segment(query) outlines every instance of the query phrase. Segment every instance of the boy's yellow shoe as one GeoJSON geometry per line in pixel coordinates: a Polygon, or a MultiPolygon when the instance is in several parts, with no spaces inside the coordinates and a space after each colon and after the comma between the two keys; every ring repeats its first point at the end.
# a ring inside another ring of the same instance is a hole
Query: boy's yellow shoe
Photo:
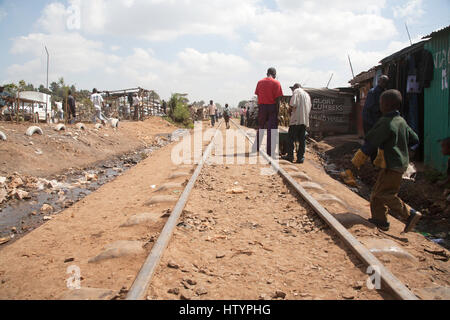
{"type": "Polygon", "coordinates": [[[373,164],[377,167],[381,168],[382,169],[386,169],[387,167],[387,166],[384,155],[384,150],[380,149],[378,149],[378,154],[376,159],[374,160],[373,164]]]}
{"type": "Polygon", "coordinates": [[[362,167],[369,157],[360,149],[355,155],[353,159],[352,160],[352,164],[358,169],[360,169],[362,167]]]}

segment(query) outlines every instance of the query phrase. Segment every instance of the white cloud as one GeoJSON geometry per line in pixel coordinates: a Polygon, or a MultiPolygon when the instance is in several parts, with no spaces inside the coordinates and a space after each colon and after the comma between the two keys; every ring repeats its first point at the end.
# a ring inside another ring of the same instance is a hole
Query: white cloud
{"type": "Polygon", "coordinates": [[[128,36],[139,37],[153,41],[166,41],[175,39],[183,35],[219,35],[233,38],[237,36],[236,30],[247,22],[255,13],[255,4],[261,0],[250,0],[246,1],[236,0],[198,0],[194,1],[186,0],[164,0],[94,0],[81,2],[81,20],[82,32],[100,35],[128,36]]]}
{"type": "Polygon", "coordinates": [[[45,7],[37,24],[39,31],[14,40],[10,53],[30,57],[28,62],[11,66],[6,72],[11,80],[25,79],[29,82],[42,83],[45,66],[44,43],[49,48],[51,56],[51,82],[62,76],[69,82],[73,82],[84,88],[96,87],[106,89],[115,89],[138,86],[157,90],[164,98],[173,92],[188,92],[192,100],[214,100],[233,104],[252,96],[258,80],[264,76],[268,67],[275,65],[284,89],[289,94],[289,86],[296,82],[306,83],[309,87],[323,87],[334,73],[331,86],[345,86],[352,76],[346,54],[351,55],[356,74],[375,65],[380,59],[403,47],[404,43],[397,42],[398,33],[393,21],[381,15],[387,0],[298,1],[294,0],[276,0],[277,10],[265,9],[263,0],[146,0],[97,0],[91,1],[81,0],[81,29],[74,33],[67,29],[67,8],[57,1],[45,7]],[[168,47],[177,47],[176,40],[185,35],[200,37],[204,35],[219,35],[225,39],[224,43],[232,43],[236,53],[224,52],[227,48],[215,39],[216,48],[212,50],[200,50],[193,43],[163,56],[152,45],[166,40],[168,47]],[[126,53],[133,40],[140,40],[132,52],[126,53]],[[106,42],[94,41],[94,39],[104,38],[106,42]],[[381,49],[370,43],[376,43],[381,49]]]}
{"type": "Polygon", "coordinates": [[[403,19],[406,18],[407,23],[413,23],[423,16],[425,12],[423,8],[423,0],[407,0],[409,1],[402,6],[395,6],[393,9],[395,18],[399,18],[403,19]]]}

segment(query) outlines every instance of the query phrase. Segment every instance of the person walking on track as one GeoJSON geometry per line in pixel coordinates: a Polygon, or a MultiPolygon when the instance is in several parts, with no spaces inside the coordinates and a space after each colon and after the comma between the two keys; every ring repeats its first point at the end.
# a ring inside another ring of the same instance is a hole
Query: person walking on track
{"type": "Polygon", "coordinates": [[[227,104],[226,103],[223,115],[224,117],[224,121],[225,119],[227,129],[230,129],[230,117],[231,113],[229,109],[229,105],[227,104]]]}
{"type": "Polygon", "coordinates": [[[268,137],[267,138],[267,152],[271,157],[275,157],[275,151],[276,143],[272,146],[272,135],[274,135],[276,141],[278,141],[278,134],[272,130],[278,131],[278,114],[279,104],[283,94],[282,88],[280,82],[276,79],[277,73],[275,68],[269,68],[267,72],[267,77],[258,82],[255,93],[258,98],[258,126],[259,128],[257,136],[257,150],[260,150],[261,139],[265,136],[263,130],[267,130],[268,137]]]}
{"type": "Polygon", "coordinates": [[[217,109],[213,101],[211,100],[209,105],[208,108],[209,113],[211,120],[211,126],[213,127],[215,126],[216,114],[217,109]]]}

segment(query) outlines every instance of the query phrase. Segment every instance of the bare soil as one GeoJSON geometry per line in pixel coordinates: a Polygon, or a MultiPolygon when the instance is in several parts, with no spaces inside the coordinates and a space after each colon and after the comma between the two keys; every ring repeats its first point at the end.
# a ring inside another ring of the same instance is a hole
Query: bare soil
{"type": "MultiPolygon", "coordinates": [[[[178,299],[182,298],[203,299],[392,299],[386,291],[371,291],[359,282],[367,280],[366,269],[341,242],[285,184],[279,176],[260,176],[260,166],[244,164],[205,167],[168,249],[164,256],[148,294],[150,299],[178,299]],[[245,193],[227,194],[228,189],[242,187],[245,193]],[[168,294],[169,289],[181,289],[178,294],[168,294]],[[170,261],[178,269],[167,268],[170,261]]],[[[157,151],[113,181],[104,185],[97,190],[14,243],[0,247],[0,299],[59,299],[74,292],[67,289],[68,267],[77,266],[81,272],[81,287],[86,288],[108,289],[116,299],[124,298],[162,229],[175,204],[164,202],[149,205],[149,200],[154,196],[180,196],[182,187],[158,192],[158,187],[168,182],[183,183],[187,177],[169,178],[176,172],[192,173],[193,166],[176,166],[170,159],[174,143],[157,151]],[[132,255],[92,262],[108,246],[119,241],[137,241],[144,244],[143,250],[132,255]],[[150,213],[152,218],[143,224],[130,227],[121,227],[134,215],[150,213]]],[[[368,246],[372,240],[391,240],[399,248],[408,253],[407,257],[388,251],[374,252],[387,268],[421,298],[436,298],[423,292],[427,288],[450,287],[448,252],[417,233],[401,234],[404,225],[395,219],[391,220],[392,230],[387,234],[378,231],[366,221],[370,214],[368,202],[328,175],[316,153],[308,152],[305,165],[295,165],[298,171],[306,173],[328,193],[338,197],[346,204],[328,203],[323,205],[359,240],[368,246]]],[[[320,196],[319,192],[311,192],[313,196],[320,196]]]]}
{"type": "Polygon", "coordinates": [[[39,124],[45,135],[36,135],[29,137],[25,135],[27,128],[33,125],[29,123],[0,122],[0,130],[7,135],[7,141],[0,141],[0,176],[6,176],[16,172],[32,176],[45,177],[65,173],[71,169],[82,169],[104,160],[149,146],[155,140],[155,134],[170,133],[178,128],[158,117],[154,117],[142,122],[132,122],[128,121],[120,122],[119,129],[113,129],[108,125],[97,131],[92,124],[85,123],[86,130],[78,130],[75,125],[66,125],[67,130],[58,132],[54,131],[54,125],[39,124]]]}

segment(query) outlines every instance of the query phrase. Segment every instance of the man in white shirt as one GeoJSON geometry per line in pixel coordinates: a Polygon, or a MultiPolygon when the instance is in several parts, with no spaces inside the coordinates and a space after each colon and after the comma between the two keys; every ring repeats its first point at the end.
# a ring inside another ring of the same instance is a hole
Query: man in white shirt
{"type": "Polygon", "coordinates": [[[133,104],[135,112],[135,120],[138,121],[141,116],[142,118],[142,112],[141,108],[142,104],[142,100],[136,92],[133,97],[133,104]]]}
{"type": "Polygon", "coordinates": [[[309,126],[310,113],[312,108],[311,98],[307,92],[303,90],[300,84],[296,84],[290,89],[293,91],[293,95],[290,101],[291,112],[288,143],[287,149],[288,155],[282,159],[292,162],[294,162],[294,145],[295,141],[299,141],[300,146],[297,155],[297,163],[301,164],[304,163],[305,158],[304,158],[306,150],[306,130],[309,126]]]}
{"type": "Polygon", "coordinates": [[[64,120],[64,118],[63,103],[61,102],[55,102],[57,109],[57,115],[58,121],[63,120],[64,120]]]}
{"type": "Polygon", "coordinates": [[[94,106],[95,111],[93,119],[93,122],[96,123],[98,118],[104,125],[106,122],[107,121],[103,118],[102,113],[102,107],[104,103],[104,101],[102,97],[98,92],[97,89],[94,88],[93,90],[93,94],[91,95],[90,99],[94,106]]]}
{"type": "Polygon", "coordinates": [[[217,109],[216,106],[213,101],[210,101],[209,107],[208,107],[210,118],[211,116],[211,124],[213,128],[215,126],[216,116],[217,109]]]}

